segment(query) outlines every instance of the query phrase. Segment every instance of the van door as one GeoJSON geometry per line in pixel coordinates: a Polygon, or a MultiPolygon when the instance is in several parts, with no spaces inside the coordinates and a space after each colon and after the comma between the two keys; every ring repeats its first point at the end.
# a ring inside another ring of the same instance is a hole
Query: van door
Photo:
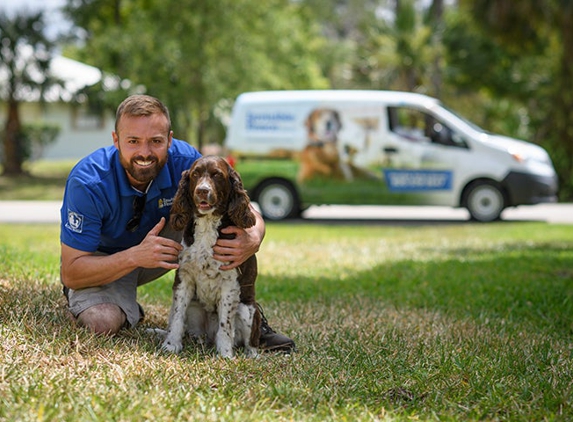
{"type": "Polygon", "coordinates": [[[381,154],[378,148],[382,134],[387,132],[386,111],[379,102],[358,102],[337,101],[312,104],[304,113],[304,125],[307,131],[305,135],[305,145],[297,155],[298,163],[297,185],[303,204],[349,204],[364,205],[385,204],[387,195],[381,189],[383,178],[380,163],[381,154]]]}
{"type": "Polygon", "coordinates": [[[385,155],[383,170],[386,187],[390,192],[408,197],[414,202],[421,204],[442,205],[458,206],[461,186],[465,179],[465,173],[474,166],[469,142],[464,136],[451,128],[440,119],[425,111],[409,106],[388,107],[388,135],[382,148],[385,155]]]}

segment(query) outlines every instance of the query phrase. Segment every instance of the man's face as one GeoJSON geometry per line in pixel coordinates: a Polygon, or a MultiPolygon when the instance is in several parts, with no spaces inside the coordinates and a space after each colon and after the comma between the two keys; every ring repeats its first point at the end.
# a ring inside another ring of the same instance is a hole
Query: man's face
{"type": "Polygon", "coordinates": [[[134,117],[130,116],[122,116],[118,124],[118,132],[112,132],[114,144],[119,151],[121,164],[125,169],[131,185],[140,190],[145,191],[150,182],[155,179],[167,161],[168,151],[172,141],[172,134],[169,130],[167,118],[159,113],[149,116],[134,117]]]}

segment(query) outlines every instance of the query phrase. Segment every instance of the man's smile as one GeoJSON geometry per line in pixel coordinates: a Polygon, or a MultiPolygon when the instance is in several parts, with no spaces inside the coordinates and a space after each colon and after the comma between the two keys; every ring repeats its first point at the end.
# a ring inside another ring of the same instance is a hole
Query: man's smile
{"type": "Polygon", "coordinates": [[[155,162],[155,160],[134,160],[134,163],[139,166],[142,167],[148,167],[154,164],[155,162]]]}

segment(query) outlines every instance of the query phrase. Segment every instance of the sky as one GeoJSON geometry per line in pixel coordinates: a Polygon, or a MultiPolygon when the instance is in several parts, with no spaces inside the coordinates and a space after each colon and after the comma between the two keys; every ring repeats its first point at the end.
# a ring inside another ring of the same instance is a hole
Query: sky
{"type": "Polygon", "coordinates": [[[21,9],[26,8],[33,10],[41,10],[45,9],[52,10],[62,6],[65,4],[65,0],[5,0],[0,3],[0,9],[9,11],[21,9]]]}
{"type": "Polygon", "coordinates": [[[66,0],[0,0],[0,11],[8,14],[8,16],[23,11],[43,11],[45,15],[45,21],[47,25],[47,34],[50,38],[56,36],[61,31],[66,29],[67,25],[59,11],[60,8],[66,4],[66,0]]]}

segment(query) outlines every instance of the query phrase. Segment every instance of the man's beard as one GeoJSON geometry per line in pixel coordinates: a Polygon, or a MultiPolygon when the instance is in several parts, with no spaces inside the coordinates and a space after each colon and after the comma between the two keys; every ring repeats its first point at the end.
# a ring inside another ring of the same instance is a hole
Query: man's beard
{"type": "Polygon", "coordinates": [[[163,160],[159,160],[157,156],[153,155],[147,156],[149,157],[137,156],[133,157],[130,161],[127,161],[120,152],[120,163],[131,177],[138,182],[144,184],[148,183],[155,179],[167,162],[167,157],[163,160]],[[134,163],[137,161],[151,161],[154,163],[147,167],[143,168],[134,163]]]}

